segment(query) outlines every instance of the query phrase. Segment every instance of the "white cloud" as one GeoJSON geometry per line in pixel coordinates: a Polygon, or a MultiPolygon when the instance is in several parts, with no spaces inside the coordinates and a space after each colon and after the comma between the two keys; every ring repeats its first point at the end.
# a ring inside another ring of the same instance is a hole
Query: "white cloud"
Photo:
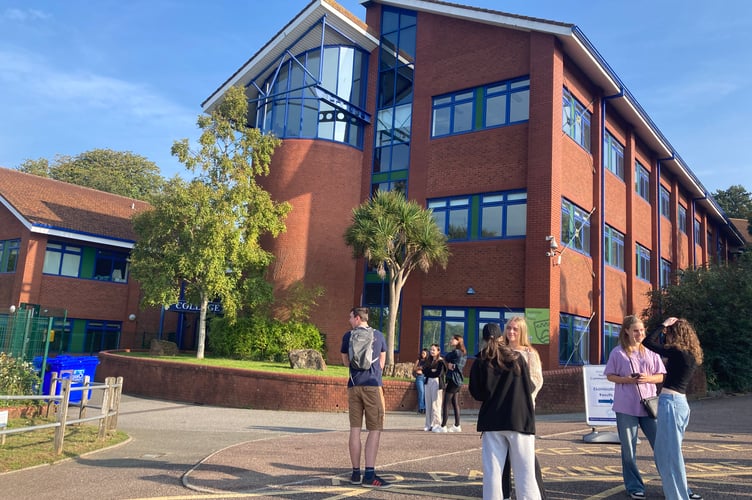
{"type": "Polygon", "coordinates": [[[39,20],[47,19],[51,17],[51,15],[43,11],[35,9],[27,9],[9,8],[2,12],[2,18],[13,21],[22,21],[20,22],[39,20]]]}
{"type": "Polygon", "coordinates": [[[195,121],[196,113],[173,102],[145,84],[137,82],[132,82],[87,71],[56,68],[43,59],[33,53],[0,49],[0,81],[3,85],[6,96],[10,95],[14,99],[22,99],[27,104],[44,103],[44,107],[81,114],[89,110],[100,112],[107,111],[118,114],[125,118],[129,116],[143,120],[195,121]]]}

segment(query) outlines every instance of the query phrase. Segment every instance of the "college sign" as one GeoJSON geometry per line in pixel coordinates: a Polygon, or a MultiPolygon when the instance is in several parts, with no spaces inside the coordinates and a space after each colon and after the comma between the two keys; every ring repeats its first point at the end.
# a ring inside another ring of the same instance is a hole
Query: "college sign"
{"type": "MultiPolygon", "coordinates": [[[[187,312],[196,313],[200,312],[200,306],[184,301],[178,301],[178,302],[169,306],[168,309],[169,311],[180,312],[187,312]]],[[[223,314],[222,304],[218,302],[209,302],[207,307],[207,311],[216,314],[223,314]]]]}

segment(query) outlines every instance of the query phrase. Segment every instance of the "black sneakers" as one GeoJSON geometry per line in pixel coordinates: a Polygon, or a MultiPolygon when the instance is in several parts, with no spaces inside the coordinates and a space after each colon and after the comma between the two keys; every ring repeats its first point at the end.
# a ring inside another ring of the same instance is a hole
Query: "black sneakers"
{"type": "Polygon", "coordinates": [[[362,486],[372,488],[388,488],[392,485],[388,482],[376,475],[371,476],[370,478],[366,477],[363,479],[362,486]]]}

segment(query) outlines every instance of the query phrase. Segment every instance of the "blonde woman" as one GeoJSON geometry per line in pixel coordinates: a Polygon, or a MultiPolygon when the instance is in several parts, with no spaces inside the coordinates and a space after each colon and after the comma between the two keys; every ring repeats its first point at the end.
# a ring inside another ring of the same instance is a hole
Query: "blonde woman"
{"type": "MultiPolygon", "coordinates": [[[[542,364],[537,350],[530,345],[527,324],[525,318],[521,316],[514,316],[508,320],[504,328],[503,337],[504,342],[511,348],[517,352],[519,352],[528,365],[528,369],[533,388],[531,396],[534,408],[536,397],[543,384],[542,364]]],[[[509,460],[506,460],[504,470],[502,476],[502,489],[504,498],[507,499],[511,498],[511,471],[509,465],[509,460]]],[[[546,498],[539,462],[536,457],[535,462],[535,475],[542,500],[546,498]]]]}

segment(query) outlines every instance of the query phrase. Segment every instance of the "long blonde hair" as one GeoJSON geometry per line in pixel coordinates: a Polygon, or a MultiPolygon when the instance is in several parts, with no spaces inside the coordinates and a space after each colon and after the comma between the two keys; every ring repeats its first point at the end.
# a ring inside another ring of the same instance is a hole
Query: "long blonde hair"
{"type": "MultiPolygon", "coordinates": [[[[619,336],[619,344],[626,354],[632,351],[633,347],[630,342],[629,331],[635,324],[642,323],[644,328],[644,323],[640,318],[635,315],[629,315],[624,317],[619,336]]],[[[640,354],[644,354],[645,348],[640,341],[636,348],[640,354]]]]}
{"type": "Polygon", "coordinates": [[[531,347],[528,334],[528,327],[525,318],[521,316],[513,316],[506,322],[503,335],[506,343],[508,344],[507,332],[507,328],[509,324],[515,323],[519,323],[519,330],[518,341],[520,346],[527,347],[531,347]]]}

